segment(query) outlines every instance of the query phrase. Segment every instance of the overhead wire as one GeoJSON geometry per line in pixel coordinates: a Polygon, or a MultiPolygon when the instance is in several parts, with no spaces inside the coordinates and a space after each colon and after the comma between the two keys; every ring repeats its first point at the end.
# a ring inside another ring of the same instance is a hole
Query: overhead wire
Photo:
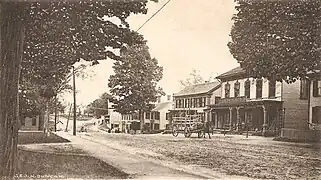
{"type": "Polygon", "coordinates": [[[171,0],[169,0],[159,9],[149,18],[135,31],[137,32],[141,29],[154,17],[168,4],[171,0]]]}

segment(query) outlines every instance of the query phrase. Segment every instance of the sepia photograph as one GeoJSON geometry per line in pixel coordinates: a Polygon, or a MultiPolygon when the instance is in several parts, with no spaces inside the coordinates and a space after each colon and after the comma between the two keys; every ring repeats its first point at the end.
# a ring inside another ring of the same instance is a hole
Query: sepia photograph
{"type": "Polygon", "coordinates": [[[0,0],[0,180],[45,179],[127,179],[150,180],[192,180],[203,179],[218,180],[297,179],[316,180],[321,179],[321,0],[0,0]]]}

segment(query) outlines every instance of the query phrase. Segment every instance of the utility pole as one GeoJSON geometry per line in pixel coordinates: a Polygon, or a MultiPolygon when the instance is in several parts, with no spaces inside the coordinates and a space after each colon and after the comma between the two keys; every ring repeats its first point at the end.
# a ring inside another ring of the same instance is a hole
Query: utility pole
{"type": "Polygon", "coordinates": [[[73,92],[74,106],[73,115],[74,113],[73,120],[73,135],[76,136],[76,114],[77,116],[76,111],[76,90],[75,75],[75,71],[74,66],[72,66],[73,70],[73,92]]]}

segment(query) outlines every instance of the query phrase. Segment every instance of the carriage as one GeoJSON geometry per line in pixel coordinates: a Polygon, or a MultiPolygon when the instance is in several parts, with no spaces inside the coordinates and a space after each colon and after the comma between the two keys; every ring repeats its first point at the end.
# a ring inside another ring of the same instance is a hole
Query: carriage
{"type": "Polygon", "coordinates": [[[192,134],[193,133],[197,133],[199,138],[203,137],[204,135],[204,122],[202,119],[201,115],[187,115],[184,117],[173,117],[172,120],[172,135],[175,137],[177,137],[179,133],[184,133],[185,138],[186,137],[190,137],[192,134]]]}

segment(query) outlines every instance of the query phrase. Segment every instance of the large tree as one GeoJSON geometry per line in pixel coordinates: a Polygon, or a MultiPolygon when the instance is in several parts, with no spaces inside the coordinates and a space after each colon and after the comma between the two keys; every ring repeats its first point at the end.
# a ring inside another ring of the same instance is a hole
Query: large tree
{"type": "Polygon", "coordinates": [[[15,166],[17,155],[17,141],[19,109],[18,90],[20,75],[21,61],[23,66],[22,71],[25,77],[31,81],[43,86],[50,90],[44,92],[52,92],[53,87],[61,82],[70,70],[71,65],[78,61],[82,58],[86,60],[94,61],[108,57],[115,59],[119,58],[106,48],[120,48],[126,44],[131,44],[139,39],[138,34],[130,30],[126,18],[133,13],[147,13],[146,4],[148,0],[134,1],[114,1],[110,0],[102,1],[43,1],[39,2],[31,1],[11,1],[1,0],[0,3],[0,108],[0,177],[5,176],[13,176],[15,172],[15,166]],[[107,18],[114,17],[122,22],[119,26],[107,18]]]}
{"type": "Polygon", "coordinates": [[[86,113],[94,114],[96,117],[100,117],[100,116],[108,114],[109,102],[112,98],[112,96],[111,95],[107,93],[103,93],[101,96],[88,105],[86,109],[86,113]]]}
{"type": "Polygon", "coordinates": [[[108,85],[111,89],[110,92],[115,98],[113,100],[115,111],[125,114],[130,113],[150,111],[153,107],[152,103],[157,101],[157,96],[164,94],[161,88],[156,86],[163,76],[163,68],[158,65],[157,59],[151,57],[148,48],[145,44],[138,44],[121,49],[121,59],[116,60],[113,67],[115,74],[110,76],[108,85]]]}
{"type": "Polygon", "coordinates": [[[281,81],[284,80],[289,83],[306,76],[307,72],[312,72],[317,69],[321,69],[320,56],[321,43],[320,39],[321,35],[321,1],[317,0],[237,0],[236,10],[239,12],[233,16],[234,24],[231,31],[232,40],[228,45],[232,54],[236,60],[240,63],[241,67],[245,69],[248,74],[254,77],[264,77],[281,81]]]}

